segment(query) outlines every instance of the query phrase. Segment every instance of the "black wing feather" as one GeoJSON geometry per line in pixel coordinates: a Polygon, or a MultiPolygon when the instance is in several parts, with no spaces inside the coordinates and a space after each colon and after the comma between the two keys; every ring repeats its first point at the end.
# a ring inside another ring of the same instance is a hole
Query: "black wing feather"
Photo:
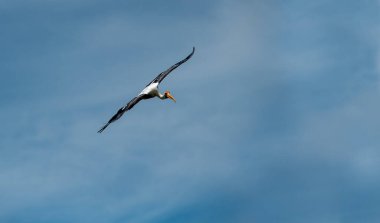
{"type": "Polygon", "coordinates": [[[108,126],[108,125],[117,120],[127,111],[133,108],[137,103],[143,99],[144,99],[145,95],[140,95],[134,98],[124,106],[118,110],[116,114],[114,114],[110,120],[98,131],[98,133],[102,133],[108,126]]]}
{"type": "Polygon", "coordinates": [[[182,64],[184,63],[192,57],[194,53],[195,49],[195,47],[193,47],[192,52],[184,59],[173,65],[169,68],[163,72],[161,73],[146,86],[148,86],[153,83],[161,83],[162,80],[171,72],[182,64]]]}

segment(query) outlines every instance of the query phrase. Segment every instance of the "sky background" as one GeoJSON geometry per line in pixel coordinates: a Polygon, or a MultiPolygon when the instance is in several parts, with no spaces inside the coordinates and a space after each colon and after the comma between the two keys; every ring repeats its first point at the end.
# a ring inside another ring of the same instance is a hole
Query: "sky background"
{"type": "Polygon", "coordinates": [[[305,223],[380,222],[380,35],[380,0],[320,0],[316,1],[294,0],[179,1],[97,0],[0,0],[0,120],[0,222],[21,223],[113,223],[232,222],[241,223],[264,222],[305,223]],[[117,110],[137,94],[159,73],[189,54],[194,45],[197,50],[192,58],[168,76],[160,86],[161,91],[170,90],[178,102],[156,100],[142,101],[100,135],[96,132],[117,110]]]}

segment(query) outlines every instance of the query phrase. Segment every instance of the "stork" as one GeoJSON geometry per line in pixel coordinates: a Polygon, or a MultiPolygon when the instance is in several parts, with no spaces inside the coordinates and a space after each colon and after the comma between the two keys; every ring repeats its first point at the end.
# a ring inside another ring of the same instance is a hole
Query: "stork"
{"type": "Polygon", "coordinates": [[[163,81],[165,77],[175,69],[188,60],[193,56],[195,49],[195,47],[193,47],[192,51],[187,57],[180,61],[161,73],[155,78],[135,97],[131,100],[124,106],[120,108],[98,132],[98,133],[102,133],[108,126],[109,125],[120,118],[124,113],[133,108],[136,104],[142,100],[149,99],[156,97],[157,97],[162,100],[169,99],[174,100],[172,101],[176,102],[175,98],[173,97],[169,91],[165,91],[163,94],[159,92],[158,88],[159,84],[163,81]]]}

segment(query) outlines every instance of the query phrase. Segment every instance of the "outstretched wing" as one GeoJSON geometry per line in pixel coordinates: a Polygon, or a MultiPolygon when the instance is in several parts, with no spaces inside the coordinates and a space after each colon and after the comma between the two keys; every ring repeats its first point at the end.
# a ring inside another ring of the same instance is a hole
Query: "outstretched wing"
{"type": "Polygon", "coordinates": [[[184,59],[175,64],[168,69],[161,73],[146,86],[148,86],[152,83],[159,83],[171,72],[182,64],[184,63],[191,58],[194,53],[195,49],[195,47],[193,47],[193,49],[191,53],[184,59]]]}
{"type": "Polygon", "coordinates": [[[133,108],[133,106],[137,104],[140,100],[144,99],[145,95],[143,94],[141,94],[134,98],[124,106],[118,110],[116,114],[109,120],[107,124],[106,124],[97,132],[99,133],[103,132],[108,126],[108,125],[117,120],[127,111],[133,108]]]}

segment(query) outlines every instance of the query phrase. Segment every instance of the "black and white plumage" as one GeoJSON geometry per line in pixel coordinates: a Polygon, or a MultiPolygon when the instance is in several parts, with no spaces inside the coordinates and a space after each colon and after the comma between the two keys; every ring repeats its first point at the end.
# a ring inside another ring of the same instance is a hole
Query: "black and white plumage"
{"type": "Polygon", "coordinates": [[[172,66],[163,72],[161,73],[146,86],[139,95],[135,97],[129,102],[124,106],[120,108],[117,112],[98,132],[99,133],[103,132],[108,126],[108,125],[117,120],[127,111],[131,109],[139,102],[144,99],[149,99],[155,97],[157,97],[163,100],[168,99],[168,98],[176,102],[176,101],[169,91],[165,91],[162,95],[158,90],[158,86],[164,79],[164,78],[168,76],[168,74],[191,58],[193,56],[195,49],[195,47],[193,47],[192,52],[185,58],[172,66]]]}

